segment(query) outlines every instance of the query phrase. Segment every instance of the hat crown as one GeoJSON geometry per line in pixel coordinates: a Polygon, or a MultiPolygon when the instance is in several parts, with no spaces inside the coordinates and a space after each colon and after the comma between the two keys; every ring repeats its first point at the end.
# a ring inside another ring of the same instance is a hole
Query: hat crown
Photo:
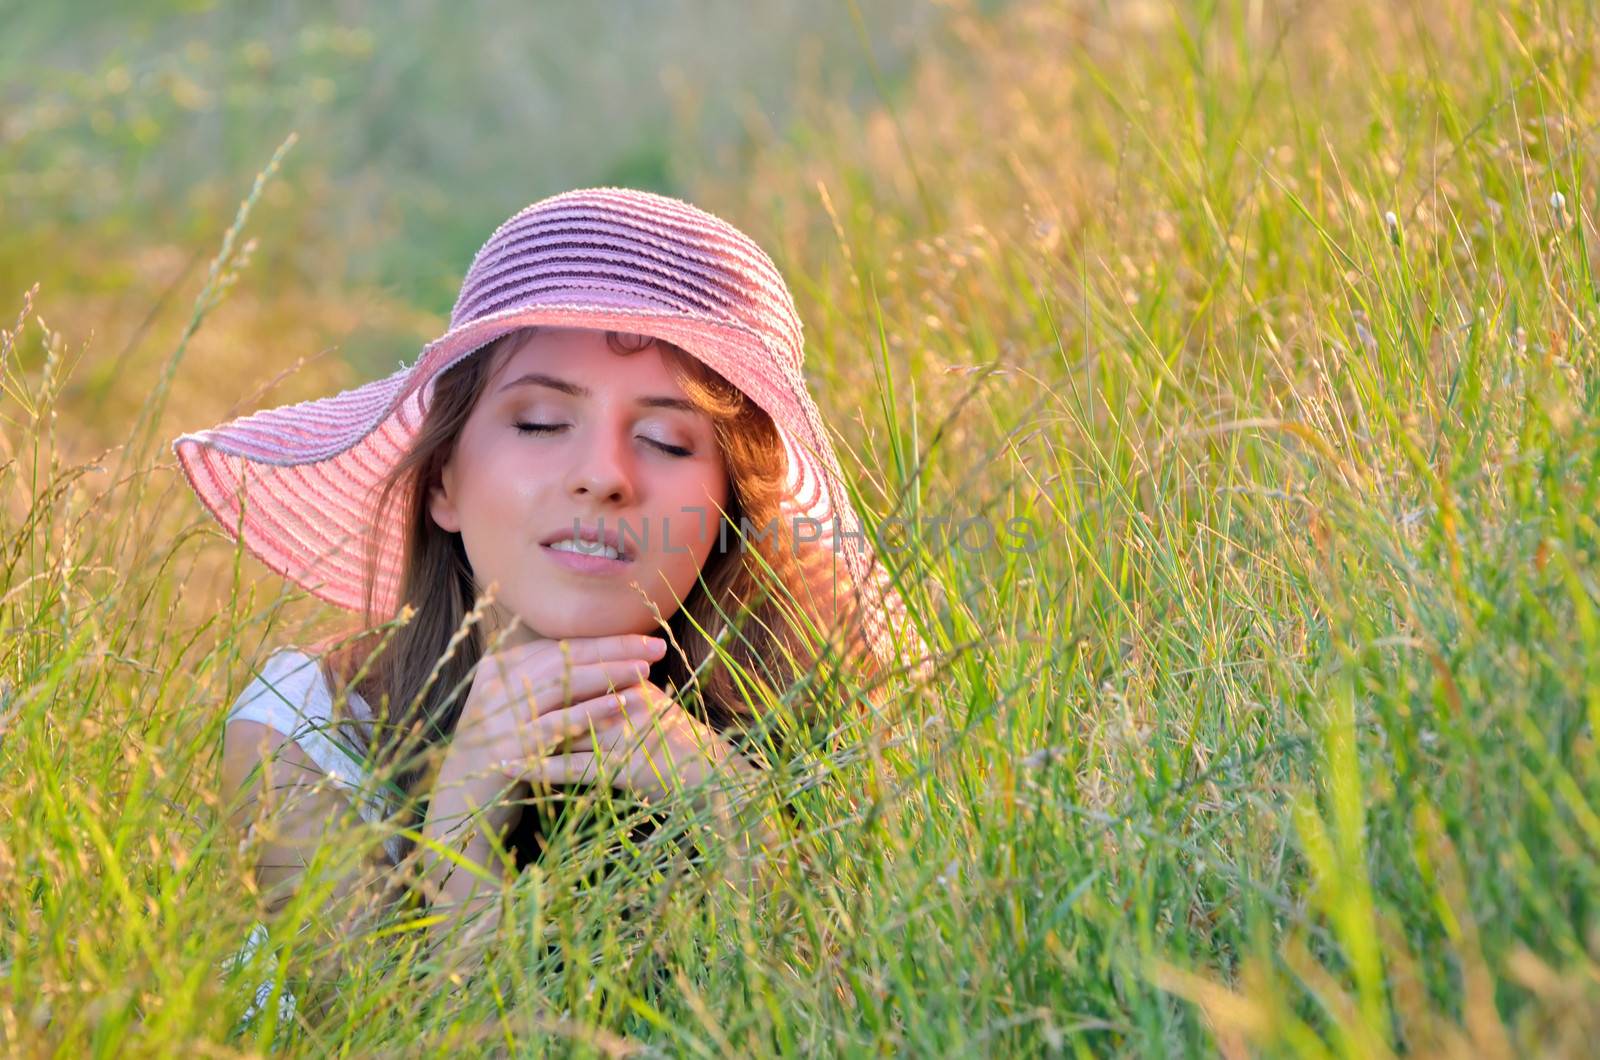
{"type": "Polygon", "coordinates": [[[530,204],[496,229],[474,257],[451,315],[451,330],[486,316],[544,307],[572,305],[638,308],[731,325],[755,332],[774,353],[798,369],[803,356],[802,327],[789,290],[771,258],[749,237],[713,214],[678,199],[640,190],[608,187],[573,190],[530,204]]]}

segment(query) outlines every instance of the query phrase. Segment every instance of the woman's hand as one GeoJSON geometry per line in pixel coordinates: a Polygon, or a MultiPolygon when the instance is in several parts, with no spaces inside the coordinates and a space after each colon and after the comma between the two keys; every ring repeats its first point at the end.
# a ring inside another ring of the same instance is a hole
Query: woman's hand
{"type": "Polygon", "coordinates": [[[725,869],[739,887],[774,880],[782,845],[776,815],[763,805],[759,784],[741,793],[722,785],[698,787],[719,770],[739,787],[758,778],[761,772],[708,725],[687,712],[672,695],[645,679],[628,693],[626,709],[595,721],[590,732],[565,740],[561,753],[544,756],[526,770],[523,778],[534,784],[607,783],[650,804],[677,790],[692,790],[696,807],[709,813],[709,822],[733,856],[725,869]]]}
{"type": "MultiPolygon", "coordinates": [[[[661,639],[630,635],[560,641],[543,640],[486,655],[480,662],[430,795],[419,858],[430,904],[481,913],[481,930],[490,932],[500,916],[491,891],[483,891],[481,877],[493,880],[494,837],[503,837],[522,812],[521,804],[509,795],[521,782],[524,765],[558,747],[562,740],[612,716],[625,706],[627,692],[648,674],[651,659],[661,657],[667,647],[661,639]],[[454,850],[481,870],[458,873],[455,860],[436,854],[435,846],[454,850]]],[[[431,932],[437,938],[455,918],[442,918],[431,932]]]]}
{"type": "Polygon", "coordinates": [[[509,779],[519,780],[527,762],[540,760],[570,738],[587,733],[592,725],[605,724],[629,705],[629,697],[642,698],[637,686],[647,677],[651,664],[666,652],[665,640],[640,634],[558,640],[543,639],[484,656],[477,668],[452,740],[452,753],[464,754],[509,779]]]}
{"type": "Polygon", "coordinates": [[[564,740],[560,753],[546,755],[532,764],[522,775],[529,782],[555,784],[592,783],[601,780],[646,802],[656,802],[675,790],[700,785],[722,762],[739,757],[725,740],[706,724],[687,712],[675,698],[648,680],[642,680],[627,692],[623,710],[593,716],[592,725],[564,740]]]}

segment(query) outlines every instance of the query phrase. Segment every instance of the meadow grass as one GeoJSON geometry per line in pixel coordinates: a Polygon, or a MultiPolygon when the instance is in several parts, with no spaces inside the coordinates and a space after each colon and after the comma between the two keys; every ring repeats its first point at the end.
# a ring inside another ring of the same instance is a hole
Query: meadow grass
{"type": "MultiPolygon", "coordinates": [[[[1600,1032],[1600,559],[1594,145],[1599,28],[1589,7],[1555,2],[1293,5],[1246,3],[1015,4],[988,16],[951,4],[954,39],[872,109],[814,101],[802,125],[727,172],[702,173],[690,197],[747,227],[779,259],[807,323],[808,375],[840,434],[844,461],[939,665],[930,683],[895,678],[898,726],[849,737],[772,778],[791,810],[790,867],[760,902],[729,886],[716,845],[692,869],[648,849],[598,883],[587,876],[627,823],[527,872],[516,886],[505,945],[476,971],[422,958],[414,916],[340,948],[317,929],[330,915],[310,886],[273,925],[298,1015],[239,1022],[264,965],[218,974],[257,913],[247,861],[222,824],[215,774],[222,711],[269,649],[324,629],[332,617],[290,594],[203,520],[149,426],[195,427],[154,375],[129,382],[152,395],[118,453],[79,457],[69,381],[111,352],[71,344],[29,305],[5,339],[4,700],[0,1040],[16,1052],[759,1054],[1582,1054],[1600,1032]],[[1028,519],[1043,548],[951,546],[932,521],[1028,519]]],[[[195,310],[198,330],[218,284],[249,287],[247,265],[224,253],[195,310]]],[[[311,875],[351,857],[352,843],[320,848],[311,875]]]]}

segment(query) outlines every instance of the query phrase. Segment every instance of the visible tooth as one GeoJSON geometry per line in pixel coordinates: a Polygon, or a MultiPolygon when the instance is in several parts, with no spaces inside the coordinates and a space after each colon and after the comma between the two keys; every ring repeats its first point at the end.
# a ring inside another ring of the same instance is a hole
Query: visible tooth
{"type": "Polygon", "coordinates": [[[552,543],[551,548],[588,555],[601,555],[614,559],[621,558],[618,551],[600,542],[581,542],[569,539],[552,543]]]}

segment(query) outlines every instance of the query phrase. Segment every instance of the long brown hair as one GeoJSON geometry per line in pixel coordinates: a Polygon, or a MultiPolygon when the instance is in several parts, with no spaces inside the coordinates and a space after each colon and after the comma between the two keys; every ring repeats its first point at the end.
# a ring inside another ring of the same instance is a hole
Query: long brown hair
{"type": "MultiPolygon", "coordinates": [[[[711,418],[730,479],[724,526],[694,588],[665,623],[669,649],[648,676],[719,732],[748,739],[748,747],[782,748],[786,736],[831,725],[822,712],[842,666],[869,662],[849,585],[834,584],[833,559],[824,549],[809,550],[811,562],[803,564],[780,508],[786,468],[783,444],[770,416],[727,380],[681,348],[663,340],[608,331],[608,346],[624,356],[657,345],[690,401],[711,418]],[[771,702],[802,679],[808,684],[807,707],[759,740],[752,702],[771,702]]],[[[439,375],[426,415],[411,445],[382,483],[377,511],[396,511],[405,522],[400,598],[402,618],[374,614],[377,527],[368,534],[365,622],[358,628],[324,640],[317,648],[332,686],[356,692],[373,708],[372,720],[343,719],[367,746],[370,765],[404,797],[409,827],[420,827],[422,815],[416,796],[431,788],[431,778],[459,719],[474,669],[489,647],[482,622],[463,625],[481,598],[459,533],[442,530],[428,513],[428,496],[501,356],[523,332],[508,333],[439,375]]],[[[402,861],[415,844],[402,840],[402,861]]]]}

